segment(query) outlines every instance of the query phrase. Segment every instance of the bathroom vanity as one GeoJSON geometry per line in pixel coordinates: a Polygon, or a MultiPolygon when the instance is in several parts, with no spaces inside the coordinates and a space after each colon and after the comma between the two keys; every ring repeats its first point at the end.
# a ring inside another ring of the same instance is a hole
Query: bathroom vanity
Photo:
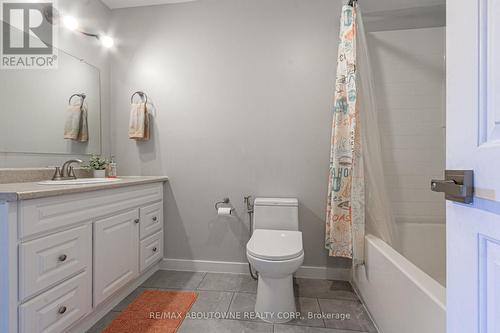
{"type": "Polygon", "coordinates": [[[163,258],[163,190],[166,177],[132,177],[105,184],[75,185],[41,185],[37,183],[0,184],[0,332],[27,333],[48,332],[84,332],[157,270],[159,261],[163,258]]]}

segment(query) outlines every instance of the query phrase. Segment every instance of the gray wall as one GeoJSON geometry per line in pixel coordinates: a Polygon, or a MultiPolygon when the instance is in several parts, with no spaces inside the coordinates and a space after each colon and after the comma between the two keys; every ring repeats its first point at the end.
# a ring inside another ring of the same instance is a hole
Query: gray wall
{"type": "MultiPolygon", "coordinates": [[[[101,72],[101,91],[103,135],[102,140],[104,154],[109,154],[110,149],[110,76],[109,55],[111,51],[103,48],[97,40],[80,35],[63,28],[59,29],[59,42],[58,47],[72,54],[82,58],[99,68],[101,72]]],[[[82,1],[66,0],[57,0],[58,9],[65,14],[77,17],[83,30],[93,32],[114,34],[109,29],[111,11],[99,0],[86,0],[82,1]]],[[[42,167],[52,165],[57,165],[72,157],[86,157],[84,156],[58,154],[48,154],[4,153],[0,152],[0,168],[31,167],[42,167]]],[[[47,117],[47,121],[53,120],[47,117]]]]}
{"type": "Polygon", "coordinates": [[[206,0],[182,4],[118,10],[112,12],[113,27],[119,32],[118,51],[111,65],[113,126],[112,149],[118,159],[119,173],[123,175],[166,175],[171,178],[166,195],[166,258],[245,262],[245,246],[248,239],[248,220],[243,207],[243,195],[297,197],[300,201],[300,227],[304,234],[305,266],[348,266],[349,262],[328,259],[324,246],[324,226],[330,142],[332,93],[333,95],[341,1],[321,0],[206,0]],[[126,138],[130,95],[134,90],[145,90],[156,107],[152,140],[148,143],[137,143],[126,138]],[[213,203],[228,195],[237,209],[238,218],[216,218],[213,203]]]}

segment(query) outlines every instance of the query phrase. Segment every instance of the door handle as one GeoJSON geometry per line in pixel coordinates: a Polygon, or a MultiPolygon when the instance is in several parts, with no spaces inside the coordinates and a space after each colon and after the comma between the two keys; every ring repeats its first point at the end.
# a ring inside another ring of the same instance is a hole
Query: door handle
{"type": "Polygon", "coordinates": [[[473,170],[445,170],[445,180],[437,180],[433,179],[431,182],[431,190],[435,192],[441,192],[445,193],[445,199],[458,202],[470,204],[473,200],[474,185],[473,180],[473,170]]]}
{"type": "Polygon", "coordinates": [[[442,192],[450,195],[459,197],[464,196],[465,196],[466,191],[466,187],[464,185],[458,184],[455,181],[451,180],[432,180],[431,185],[433,191],[438,192],[442,192]]]}

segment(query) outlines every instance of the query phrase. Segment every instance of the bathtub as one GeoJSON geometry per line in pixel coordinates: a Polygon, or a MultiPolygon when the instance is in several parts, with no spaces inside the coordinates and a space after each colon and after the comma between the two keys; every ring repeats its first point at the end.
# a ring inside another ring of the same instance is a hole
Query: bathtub
{"type": "Polygon", "coordinates": [[[366,250],[366,263],[355,268],[353,272],[353,284],[366,306],[380,333],[446,333],[445,287],[427,274],[382,240],[372,235],[367,235],[365,240],[366,250]]]}

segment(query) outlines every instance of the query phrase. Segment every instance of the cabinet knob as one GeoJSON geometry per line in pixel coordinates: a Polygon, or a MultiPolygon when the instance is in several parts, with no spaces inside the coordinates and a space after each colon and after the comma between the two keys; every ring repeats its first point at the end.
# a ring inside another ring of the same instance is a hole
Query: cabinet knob
{"type": "Polygon", "coordinates": [[[59,256],[58,259],[60,262],[64,262],[67,258],[67,255],[63,254],[59,256]]]}
{"type": "Polygon", "coordinates": [[[155,215],[152,219],[153,221],[157,221],[157,217],[155,215]]]}
{"type": "Polygon", "coordinates": [[[66,306],[62,306],[58,309],[58,313],[60,314],[64,314],[67,310],[67,307],[66,306]]]}
{"type": "Polygon", "coordinates": [[[140,219],[135,219],[134,221],[137,225],[140,221],[140,219]]]}
{"type": "Polygon", "coordinates": [[[155,247],[151,250],[154,252],[157,252],[157,247],[155,247]]]}

